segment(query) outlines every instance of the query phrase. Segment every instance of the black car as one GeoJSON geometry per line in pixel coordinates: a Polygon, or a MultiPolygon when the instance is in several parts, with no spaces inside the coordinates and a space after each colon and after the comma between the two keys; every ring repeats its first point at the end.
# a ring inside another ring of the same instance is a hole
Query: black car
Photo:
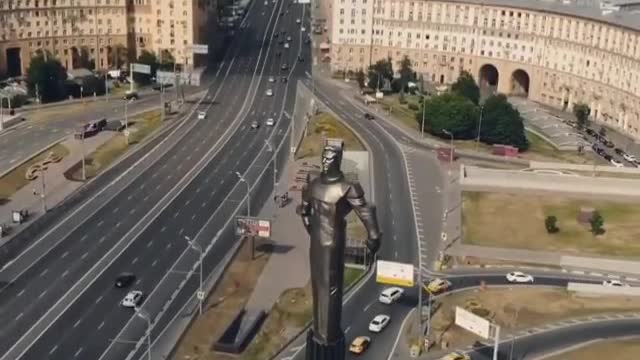
{"type": "Polygon", "coordinates": [[[276,32],[273,36],[273,38],[278,38],[279,34],[276,32]]]}
{"type": "Polygon", "coordinates": [[[374,116],[368,113],[364,113],[364,118],[367,120],[374,120],[375,118],[374,116]]]}
{"type": "Polygon", "coordinates": [[[585,130],[587,134],[593,137],[595,137],[597,135],[595,131],[592,129],[588,128],[585,130]]]}
{"type": "Polygon", "coordinates": [[[281,16],[284,16],[284,13],[282,12],[281,11],[279,15],[281,16]]]}
{"type": "Polygon", "coordinates": [[[614,143],[610,141],[605,138],[602,138],[601,141],[605,146],[609,148],[613,148],[615,145],[614,143]]]}
{"type": "Polygon", "coordinates": [[[281,66],[281,70],[284,71],[288,70],[288,65],[286,64],[282,64],[281,66]]]}
{"type": "Polygon", "coordinates": [[[136,276],[134,274],[130,273],[121,273],[116,279],[115,283],[115,287],[120,288],[125,288],[129,286],[136,280],[136,276]]]}
{"type": "Polygon", "coordinates": [[[613,159],[611,155],[605,154],[604,153],[603,157],[605,160],[610,161],[613,159]]]}
{"type": "Polygon", "coordinates": [[[279,57],[283,54],[279,51],[275,53],[276,58],[277,57],[279,57]]]}
{"type": "Polygon", "coordinates": [[[614,152],[617,154],[621,156],[625,155],[625,153],[622,149],[618,148],[616,148],[615,147],[614,152]]]}
{"type": "Polygon", "coordinates": [[[138,93],[136,91],[130,92],[132,91],[127,91],[123,97],[124,100],[137,100],[139,97],[138,93]]]}
{"type": "Polygon", "coordinates": [[[304,60],[304,58],[303,57],[299,55],[297,58],[299,62],[303,62],[304,60]]]}
{"type": "Polygon", "coordinates": [[[287,77],[282,77],[281,80],[282,83],[287,83],[288,81],[287,77]]]}

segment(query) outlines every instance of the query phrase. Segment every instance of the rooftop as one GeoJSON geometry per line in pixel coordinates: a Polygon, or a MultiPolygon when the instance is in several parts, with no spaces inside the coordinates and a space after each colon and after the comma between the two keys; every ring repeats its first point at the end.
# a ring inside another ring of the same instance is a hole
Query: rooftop
{"type": "Polygon", "coordinates": [[[445,0],[450,2],[474,4],[535,10],[585,18],[620,26],[636,31],[640,31],[640,10],[627,10],[621,9],[620,5],[628,5],[632,3],[640,3],[640,0],[619,0],[611,1],[589,0],[445,0]]]}

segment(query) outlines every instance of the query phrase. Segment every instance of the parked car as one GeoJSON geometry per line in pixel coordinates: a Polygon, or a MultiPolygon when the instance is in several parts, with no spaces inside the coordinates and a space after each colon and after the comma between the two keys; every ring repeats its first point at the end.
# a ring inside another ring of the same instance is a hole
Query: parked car
{"type": "Polygon", "coordinates": [[[617,154],[621,156],[623,156],[625,153],[622,149],[618,148],[616,148],[615,147],[614,152],[617,154]]]}
{"type": "Polygon", "coordinates": [[[629,287],[630,285],[626,283],[624,283],[618,280],[606,280],[602,282],[603,287],[604,286],[613,287],[629,287]]]}
{"type": "Polygon", "coordinates": [[[284,71],[288,70],[288,65],[286,64],[282,64],[281,66],[281,70],[284,71]]]}
{"type": "Polygon", "coordinates": [[[101,119],[97,120],[84,125],[78,129],[74,135],[75,138],[78,139],[87,138],[95,135],[104,129],[107,125],[107,121],[106,117],[101,119]]]}
{"type": "Polygon", "coordinates": [[[456,352],[453,352],[439,359],[442,360],[471,360],[471,359],[468,355],[456,352]]]}
{"type": "Polygon", "coordinates": [[[267,89],[265,93],[267,97],[268,96],[273,96],[273,90],[271,89],[267,89]]]}
{"type": "Polygon", "coordinates": [[[265,123],[266,126],[273,126],[275,125],[275,121],[274,118],[268,118],[265,123]]]}
{"type": "Polygon", "coordinates": [[[369,120],[374,120],[375,118],[374,116],[368,113],[364,113],[364,119],[369,120]]]}
{"type": "Polygon", "coordinates": [[[206,119],[206,112],[204,111],[199,111],[198,114],[198,119],[201,120],[206,119]]]}
{"type": "Polygon", "coordinates": [[[623,156],[624,159],[629,162],[634,163],[638,160],[636,158],[635,156],[631,154],[626,154],[626,152],[623,156]]]}
{"type": "Polygon", "coordinates": [[[251,122],[250,128],[253,129],[258,129],[260,125],[259,125],[258,121],[255,121],[255,120],[251,122]]]}
{"type": "Polygon", "coordinates": [[[124,96],[123,97],[124,100],[135,100],[139,99],[139,96],[137,92],[135,91],[127,90],[129,91],[126,91],[124,96]]]}
{"type": "Polygon", "coordinates": [[[625,166],[620,162],[612,158],[612,159],[609,160],[612,165],[617,168],[621,168],[625,166]]]}
{"type": "Polygon", "coordinates": [[[272,76],[271,75],[268,79],[269,82],[271,83],[275,82],[275,78],[272,76]]]}
{"type": "Polygon", "coordinates": [[[601,142],[607,147],[610,148],[612,148],[616,145],[613,142],[605,138],[602,138],[601,142]]]}
{"type": "Polygon", "coordinates": [[[595,137],[597,135],[596,131],[592,130],[594,129],[588,128],[584,131],[587,133],[587,134],[593,137],[595,137]]]}

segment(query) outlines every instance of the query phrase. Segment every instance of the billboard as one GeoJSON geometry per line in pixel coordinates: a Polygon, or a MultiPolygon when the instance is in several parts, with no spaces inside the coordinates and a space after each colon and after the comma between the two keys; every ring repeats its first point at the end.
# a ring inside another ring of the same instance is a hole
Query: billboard
{"type": "Polygon", "coordinates": [[[235,232],[237,236],[255,236],[263,238],[270,238],[271,232],[271,224],[270,220],[266,220],[250,217],[236,217],[235,232]]]}
{"type": "Polygon", "coordinates": [[[137,73],[150,74],[151,74],[151,68],[149,65],[136,63],[132,63],[131,65],[132,67],[132,71],[137,73]]]}
{"type": "Polygon", "coordinates": [[[208,54],[208,45],[204,44],[192,44],[194,45],[189,46],[190,50],[195,54],[208,54]]]}
{"type": "Polygon", "coordinates": [[[455,313],[455,324],[473,333],[486,339],[490,338],[490,323],[488,320],[476,315],[469,311],[457,306],[455,313]]]}
{"type": "Polygon", "coordinates": [[[413,264],[408,264],[389,261],[379,260],[378,259],[377,264],[376,280],[378,283],[392,285],[407,287],[414,287],[414,268],[413,264]]]}

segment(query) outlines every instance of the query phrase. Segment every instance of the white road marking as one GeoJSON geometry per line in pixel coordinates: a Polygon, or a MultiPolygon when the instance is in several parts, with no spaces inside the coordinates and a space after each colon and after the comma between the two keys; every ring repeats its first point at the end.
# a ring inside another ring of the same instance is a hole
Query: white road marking
{"type": "Polygon", "coordinates": [[[41,298],[46,294],[47,290],[45,290],[39,294],[38,298],[41,298]]]}
{"type": "Polygon", "coordinates": [[[132,208],[129,212],[129,214],[133,214],[134,213],[136,209],[134,208],[132,208]]]}
{"type": "Polygon", "coordinates": [[[152,243],[152,241],[150,241],[146,246],[147,248],[151,247],[152,243]]]}
{"type": "Polygon", "coordinates": [[[65,272],[63,272],[62,277],[65,277],[69,272],[69,270],[65,270],[65,272]]]}
{"type": "Polygon", "coordinates": [[[81,242],[85,240],[86,238],[87,240],[88,234],[86,234],[82,236],[80,240],[81,242]]]}
{"type": "Polygon", "coordinates": [[[96,299],[95,303],[98,304],[103,298],[102,294],[100,297],[96,299]]]}
{"type": "Polygon", "coordinates": [[[81,346],[76,352],[74,355],[74,358],[77,358],[83,350],[83,349],[81,346]]]}
{"type": "Polygon", "coordinates": [[[144,197],[143,200],[143,201],[147,201],[149,197],[148,195],[144,197]]]}
{"type": "Polygon", "coordinates": [[[114,214],[118,212],[119,210],[119,209],[117,206],[113,211],[114,214]]]}
{"type": "Polygon", "coordinates": [[[20,297],[25,291],[25,289],[21,290],[17,295],[17,297],[20,297]]]}
{"type": "Polygon", "coordinates": [[[165,249],[168,250],[171,248],[171,243],[169,243],[167,244],[165,249]]]}
{"type": "Polygon", "coordinates": [[[163,226],[160,231],[163,232],[166,230],[166,226],[163,226]]]}
{"type": "Polygon", "coordinates": [[[106,238],[106,236],[102,236],[99,240],[99,243],[105,242],[104,241],[106,238]]]}
{"type": "Polygon", "coordinates": [[[21,312],[15,319],[16,321],[20,319],[23,315],[23,312],[21,312]]]}
{"type": "Polygon", "coordinates": [[[48,272],[48,268],[45,269],[45,270],[41,272],[40,276],[42,277],[43,276],[48,272]]]}
{"type": "Polygon", "coordinates": [[[85,252],[81,257],[81,259],[83,259],[87,257],[88,256],[88,252],[85,252]]]}
{"type": "Polygon", "coordinates": [[[69,252],[67,251],[61,255],[61,258],[63,258],[67,256],[69,252]]]}
{"type": "Polygon", "coordinates": [[[58,346],[59,345],[55,345],[50,351],[49,353],[50,355],[52,354],[57,350],[58,346]]]}
{"type": "Polygon", "coordinates": [[[103,225],[104,223],[104,221],[102,220],[98,222],[97,226],[99,227],[103,225]]]}
{"type": "Polygon", "coordinates": [[[132,264],[134,264],[138,261],[138,257],[137,257],[133,259],[132,264]]]}
{"type": "Polygon", "coordinates": [[[363,312],[367,312],[368,310],[375,302],[372,302],[368,304],[363,310],[363,312]]]}
{"type": "Polygon", "coordinates": [[[348,326],[345,330],[345,334],[349,332],[351,328],[351,326],[348,326]]]}
{"type": "Polygon", "coordinates": [[[121,226],[121,222],[119,221],[118,221],[115,226],[117,228],[121,226]]]}
{"type": "Polygon", "coordinates": [[[133,196],[134,195],[129,195],[127,198],[127,200],[131,200],[133,196]]]}
{"type": "Polygon", "coordinates": [[[99,330],[100,329],[104,326],[105,322],[103,320],[98,327],[97,329],[99,330]]]}
{"type": "Polygon", "coordinates": [[[154,260],[152,264],[151,263],[151,267],[153,267],[157,264],[157,260],[154,260]]]}

